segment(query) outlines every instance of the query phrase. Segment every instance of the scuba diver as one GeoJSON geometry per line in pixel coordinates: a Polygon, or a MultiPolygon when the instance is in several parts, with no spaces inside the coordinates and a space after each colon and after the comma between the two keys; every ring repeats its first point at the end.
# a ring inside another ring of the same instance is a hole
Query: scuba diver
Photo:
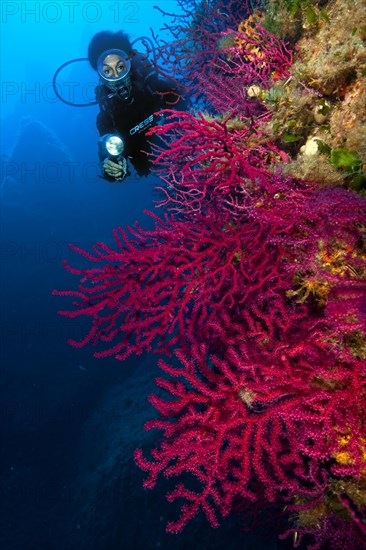
{"type": "Polygon", "coordinates": [[[62,64],[56,71],[53,78],[53,88],[56,95],[63,103],[76,107],[86,107],[98,104],[100,109],[96,122],[100,138],[98,142],[99,154],[104,178],[110,181],[121,181],[130,174],[128,165],[130,161],[139,176],[147,176],[151,170],[148,157],[151,147],[145,132],[154,125],[163,120],[154,113],[165,108],[185,110],[186,104],[181,91],[173,81],[160,79],[152,64],[148,60],[147,55],[140,53],[132,46],[140,40],[144,45],[148,43],[154,56],[154,48],[150,38],[140,37],[131,42],[127,34],[122,31],[117,32],[101,31],[94,36],[88,46],[88,58],[76,58],[62,64]],[[57,78],[60,73],[67,65],[87,61],[99,76],[99,83],[95,90],[96,100],[89,103],[76,103],[66,100],[60,93],[57,78]]]}
{"type": "Polygon", "coordinates": [[[88,46],[88,58],[92,68],[98,72],[99,84],[96,89],[96,99],[100,108],[96,123],[99,134],[99,153],[104,177],[110,181],[122,181],[129,173],[127,158],[131,162],[139,176],[148,175],[150,170],[148,156],[151,148],[146,136],[146,131],[159,121],[159,117],[154,113],[164,108],[173,108],[184,109],[184,102],[175,83],[161,79],[145,55],[134,49],[126,33],[121,31],[115,33],[104,31],[95,35],[88,46]]]}

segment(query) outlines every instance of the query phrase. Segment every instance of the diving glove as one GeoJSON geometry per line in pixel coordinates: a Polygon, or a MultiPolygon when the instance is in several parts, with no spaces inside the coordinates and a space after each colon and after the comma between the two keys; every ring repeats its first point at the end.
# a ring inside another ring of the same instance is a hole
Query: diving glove
{"type": "Polygon", "coordinates": [[[103,165],[103,169],[105,173],[110,177],[114,178],[118,181],[122,181],[125,177],[127,173],[127,162],[125,157],[121,157],[118,161],[108,158],[104,160],[103,165]]]}

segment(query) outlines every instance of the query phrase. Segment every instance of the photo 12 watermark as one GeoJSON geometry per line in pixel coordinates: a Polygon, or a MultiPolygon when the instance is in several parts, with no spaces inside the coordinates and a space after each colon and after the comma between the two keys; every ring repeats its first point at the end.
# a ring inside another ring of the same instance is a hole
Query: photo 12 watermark
{"type": "Polygon", "coordinates": [[[0,323],[0,334],[2,345],[5,351],[7,345],[18,345],[23,347],[36,346],[61,342],[66,342],[70,339],[75,340],[82,339],[87,331],[87,324],[75,320],[71,323],[64,322],[65,320],[60,318],[57,323],[49,319],[29,321],[7,320],[3,318],[0,323]]]}
{"type": "Polygon", "coordinates": [[[83,22],[94,24],[107,20],[115,23],[132,24],[136,24],[140,22],[139,15],[140,9],[143,3],[139,2],[120,2],[116,1],[112,2],[104,1],[97,2],[71,1],[60,1],[62,2],[50,1],[35,2],[27,1],[22,2],[14,1],[1,1],[1,20],[3,24],[13,21],[19,22],[24,24],[45,23],[53,24],[62,23],[74,23],[83,22]]]}
{"type": "Polygon", "coordinates": [[[74,161],[56,162],[50,161],[43,163],[37,161],[32,163],[24,161],[17,162],[12,160],[4,160],[1,164],[1,183],[4,184],[10,181],[20,184],[30,185],[35,184],[46,184],[50,185],[54,184],[63,183],[73,184],[81,181],[92,183],[101,180],[103,176],[100,162],[89,162],[81,163],[74,161]]]}
{"type": "Polygon", "coordinates": [[[11,264],[15,262],[25,265],[55,264],[60,266],[63,261],[72,263],[80,258],[79,253],[74,249],[79,249],[85,251],[92,251],[95,242],[73,242],[71,247],[69,242],[65,242],[52,240],[42,242],[34,240],[27,241],[4,240],[0,242],[0,264],[11,264]]]}
{"type": "Polygon", "coordinates": [[[51,82],[53,81],[43,82],[38,81],[32,82],[27,81],[18,82],[13,80],[9,81],[3,81],[1,84],[1,103],[7,104],[10,101],[16,100],[23,104],[36,104],[45,103],[54,104],[61,101],[60,97],[72,104],[79,103],[89,103],[96,102],[95,90],[98,83],[97,79],[82,83],[75,81],[51,82]]]}

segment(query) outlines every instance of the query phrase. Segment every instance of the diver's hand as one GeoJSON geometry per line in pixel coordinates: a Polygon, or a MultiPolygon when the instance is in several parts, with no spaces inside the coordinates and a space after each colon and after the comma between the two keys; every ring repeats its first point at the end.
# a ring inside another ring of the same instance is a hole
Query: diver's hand
{"type": "Polygon", "coordinates": [[[127,173],[127,163],[124,157],[118,161],[114,161],[108,158],[104,160],[103,165],[103,169],[106,174],[111,177],[120,180],[120,181],[124,179],[127,173]]]}

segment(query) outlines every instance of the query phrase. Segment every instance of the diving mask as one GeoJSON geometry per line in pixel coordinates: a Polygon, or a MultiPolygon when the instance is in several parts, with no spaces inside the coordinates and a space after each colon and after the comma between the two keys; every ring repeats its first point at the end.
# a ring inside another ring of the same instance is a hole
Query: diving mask
{"type": "Polygon", "coordinates": [[[130,73],[131,69],[131,63],[127,55],[124,51],[117,49],[111,49],[103,52],[98,58],[97,69],[101,82],[118,95],[121,99],[125,100],[129,99],[132,91],[132,86],[130,73]]]}

